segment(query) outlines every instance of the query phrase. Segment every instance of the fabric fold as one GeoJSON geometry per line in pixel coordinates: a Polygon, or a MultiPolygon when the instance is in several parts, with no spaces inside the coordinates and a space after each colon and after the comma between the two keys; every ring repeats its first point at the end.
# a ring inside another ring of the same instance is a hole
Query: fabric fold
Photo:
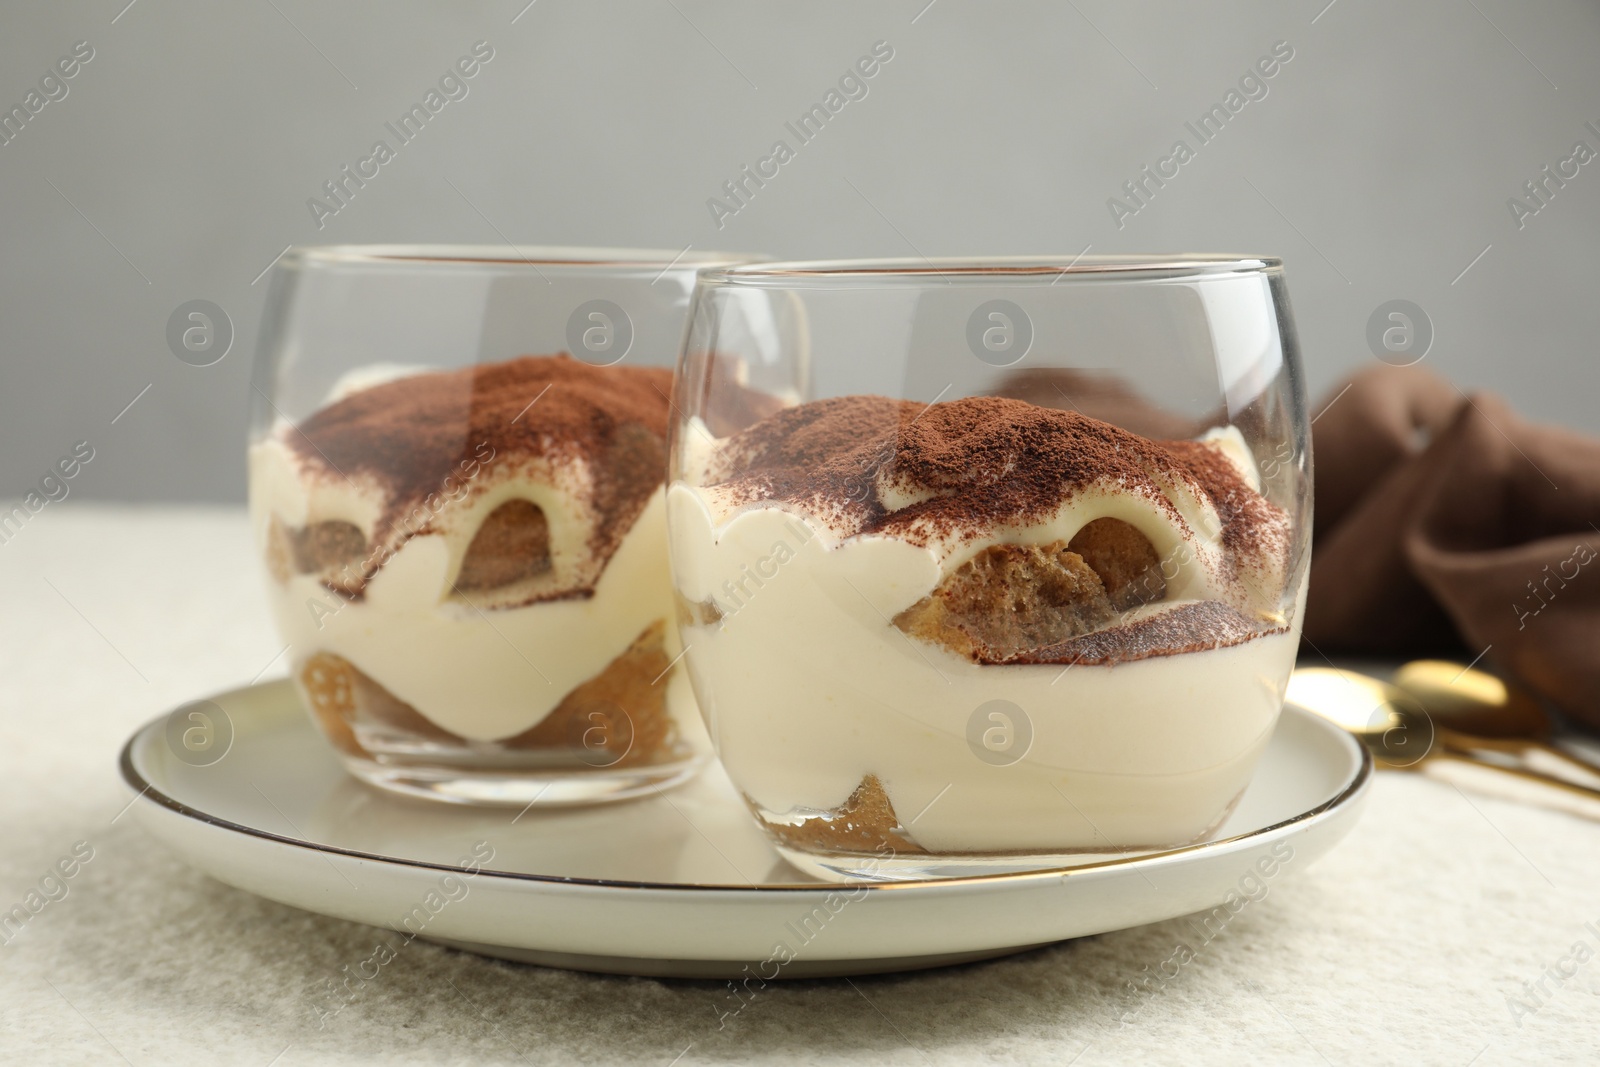
{"type": "Polygon", "coordinates": [[[1316,495],[1315,541],[1305,628],[1306,642],[1321,652],[1408,656],[1438,654],[1478,656],[1568,713],[1600,726],[1600,441],[1567,430],[1526,423],[1493,395],[1466,395],[1434,374],[1417,368],[1374,367],[1357,375],[1322,408],[1314,427],[1316,495]]]}

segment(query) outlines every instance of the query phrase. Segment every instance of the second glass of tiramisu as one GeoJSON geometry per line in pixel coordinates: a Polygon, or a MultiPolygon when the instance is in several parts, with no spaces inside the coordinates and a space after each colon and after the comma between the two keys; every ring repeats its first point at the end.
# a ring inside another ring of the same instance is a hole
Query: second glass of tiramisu
{"type": "Polygon", "coordinates": [[[1303,388],[1280,262],[1251,256],[751,264],[702,273],[680,370],[666,517],[689,676],[720,760],[777,849],[799,868],[826,879],[920,878],[1024,870],[1201,842],[1213,836],[1239,799],[1274,729],[1296,653],[1309,547],[1310,458],[1303,388]]]}
{"type": "Polygon", "coordinates": [[[740,257],[652,251],[493,247],[369,247],[294,248],[276,265],[252,387],[255,416],[249,455],[251,513],[291,676],[311,715],[354,775],[385,789],[450,801],[523,807],[622,799],[681,782],[697,770],[707,753],[689,687],[676,666],[681,650],[666,562],[664,493],[673,362],[683,333],[695,271],[740,257]]]}

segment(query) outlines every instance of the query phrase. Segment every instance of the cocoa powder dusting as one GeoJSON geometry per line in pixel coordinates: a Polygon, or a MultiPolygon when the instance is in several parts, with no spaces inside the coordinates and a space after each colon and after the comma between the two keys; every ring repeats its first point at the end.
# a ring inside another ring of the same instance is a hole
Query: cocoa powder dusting
{"type": "MultiPolygon", "coordinates": [[[[1225,565],[1233,581],[1241,568],[1287,552],[1287,516],[1250,485],[1221,451],[1198,441],[1155,441],[1079,413],[998,397],[968,398],[932,405],[875,396],[847,396],[787,408],[730,438],[708,474],[734,506],[772,500],[793,506],[830,525],[842,536],[882,532],[924,546],[936,539],[961,543],[989,536],[998,527],[1036,523],[1053,514],[1074,494],[1096,483],[1139,495],[1165,512],[1180,529],[1187,525],[1162,486],[1184,483],[1213,506],[1221,523],[1225,565]],[[914,502],[892,510],[882,502],[885,489],[914,502]]],[[[971,640],[970,657],[981,663],[1109,664],[1237,644],[1274,631],[1220,601],[1179,607],[1030,650],[997,649],[971,640]]],[[[1113,544],[1093,553],[1103,569],[1149,568],[1150,559],[1111,559],[1113,544]]],[[[1147,598],[1133,595],[1125,607],[1147,598]]]]}
{"type": "Polygon", "coordinates": [[[433,495],[450,496],[463,484],[472,492],[469,470],[529,458],[585,462],[595,474],[594,506],[600,517],[589,545],[600,561],[607,561],[652,494],[664,482],[671,371],[657,368],[595,367],[563,355],[525,357],[450,371],[418,374],[360,390],[315,412],[283,437],[305,465],[332,479],[368,474],[386,490],[386,503],[371,537],[375,545],[429,529],[402,529],[403,520],[433,495]]]}
{"type": "Polygon", "coordinates": [[[844,534],[883,532],[922,544],[934,537],[979,538],[1000,524],[1026,524],[1052,514],[1065,499],[1095,482],[1110,482],[1150,500],[1179,523],[1183,521],[1156,479],[1188,480],[1216,505],[1229,549],[1256,544],[1264,527],[1280,525],[1282,513],[1249,486],[1230,463],[1210,447],[1196,442],[1157,442],[1073,411],[1046,408],[1003,397],[973,397],[931,405],[876,396],[847,396],[787,408],[731,438],[713,475],[738,504],[778,500],[845,526],[844,534]],[[890,512],[877,498],[880,478],[933,498],[890,512]]]}

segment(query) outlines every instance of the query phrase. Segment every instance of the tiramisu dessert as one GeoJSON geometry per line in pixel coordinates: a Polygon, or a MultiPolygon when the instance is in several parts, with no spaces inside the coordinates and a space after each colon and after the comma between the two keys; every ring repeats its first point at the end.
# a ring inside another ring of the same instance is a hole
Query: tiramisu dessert
{"type": "Polygon", "coordinates": [[[1296,646],[1303,561],[1290,561],[1291,518],[1264,495],[1256,462],[1239,429],[1224,425],[1195,440],[1154,441],[1078,413],[992,396],[925,404],[873,396],[846,396],[789,407],[724,438],[693,422],[679,435],[678,475],[667,497],[674,570],[691,676],[719,754],[734,781],[784,853],[820,875],[831,870],[818,854],[855,854],[916,861],[943,854],[1036,855],[1169,847],[1206,838],[1237,802],[1277,718],[1296,646]]]}
{"type": "MultiPolygon", "coordinates": [[[[251,509],[264,545],[273,611],[292,650],[294,679],[324,732],[360,775],[393,784],[476,771],[486,775],[636,771],[648,782],[699,758],[692,737],[700,729],[687,686],[670,668],[680,648],[666,563],[664,485],[671,372],[647,368],[597,367],[562,356],[533,356],[449,371],[386,375],[380,368],[348,377],[324,406],[294,426],[283,422],[251,449],[251,509]]],[[[550,798],[580,798],[584,791],[554,789],[550,798]]],[[[517,790],[506,790],[506,802],[525,802],[517,790]]],[[[462,799],[494,800],[490,790],[462,799]]]]}

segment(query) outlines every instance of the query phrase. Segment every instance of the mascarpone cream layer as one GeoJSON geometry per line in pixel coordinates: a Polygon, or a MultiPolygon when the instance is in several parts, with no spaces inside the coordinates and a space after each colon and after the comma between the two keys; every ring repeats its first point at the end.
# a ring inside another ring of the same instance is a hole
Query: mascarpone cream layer
{"type": "MultiPolygon", "coordinates": [[[[279,628],[297,664],[319,650],[339,654],[438,726],[473,741],[509,738],[537,724],[574,688],[598,674],[656,620],[668,620],[668,655],[676,655],[679,647],[667,564],[664,490],[657,490],[594,582],[593,595],[510,606],[506,598],[589,575],[595,565],[587,542],[592,523],[582,490],[589,474],[574,463],[553,471],[548,463],[496,456],[455,487],[446,487],[427,504],[427,532],[386,540],[385,550],[399,542],[356,600],[329,591],[314,573],[268,580],[269,597],[279,628]],[[462,596],[454,591],[454,580],[479,525],[493,510],[512,498],[531,501],[543,509],[549,523],[552,566],[549,574],[514,587],[462,596]]],[[[381,486],[357,474],[351,480],[307,470],[290,447],[271,436],[250,449],[251,518],[263,544],[273,518],[293,528],[336,519],[359,526],[370,542],[385,499],[381,486]]]]}
{"type": "Polygon", "coordinates": [[[1224,578],[1217,517],[1207,501],[1175,491],[1181,521],[1153,502],[1104,484],[1075,494],[1043,522],[995,529],[977,541],[916,544],[879,534],[839,537],[827,525],[781,506],[730,506],[717,489],[675,483],[667,493],[673,572],[679,595],[696,604],[716,603],[720,620],[685,630],[686,664],[716,749],[736,785],[768,814],[838,808],[867,774],[877,774],[911,837],[934,852],[1056,850],[1183,844],[1209,831],[1243,790],[1279,714],[1298,639],[1299,611],[1281,612],[1282,573],[1224,578]],[[1225,647],[1102,666],[980,665],[900,632],[889,620],[930,593],[942,577],[989,544],[1067,541],[1085,524],[1103,516],[1124,519],[1148,536],[1164,563],[1169,599],[1141,610],[1156,612],[1199,600],[1219,600],[1254,616],[1282,617],[1289,630],[1225,647]],[[1026,753],[1006,766],[981,758],[968,739],[997,726],[1003,743],[1007,725],[989,716],[997,699],[1016,706],[1004,755],[1026,753]]]}

